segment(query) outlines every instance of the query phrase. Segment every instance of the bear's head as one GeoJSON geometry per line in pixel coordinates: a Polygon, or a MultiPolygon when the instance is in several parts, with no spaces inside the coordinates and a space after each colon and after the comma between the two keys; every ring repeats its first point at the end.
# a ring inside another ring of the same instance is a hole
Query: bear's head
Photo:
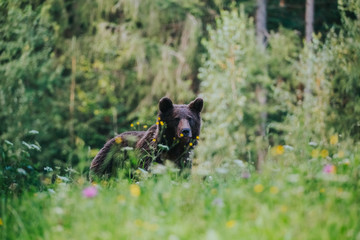
{"type": "Polygon", "coordinates": [[[171,145],[175,139],[185,144],[192,142],[195,146],[200,133],[201,121],[200,113],[203,107],[203,98],[197,98],[188,105],[178,105],[174,104],[169,98],[165,97],[159,101],[159,127],[160,131],[166,140],[166,144],[171,145]]]}

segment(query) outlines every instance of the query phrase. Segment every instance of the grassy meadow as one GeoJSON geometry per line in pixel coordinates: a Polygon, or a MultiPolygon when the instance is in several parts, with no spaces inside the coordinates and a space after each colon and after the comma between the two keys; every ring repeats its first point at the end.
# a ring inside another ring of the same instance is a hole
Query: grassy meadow
{"type": "Polygon", "coordinates": [[[339,152],[330,157],[328,151],[310,151],[313,157],[304,162],[294,149],[280,145],[273,149],[272,156],[266,163],[260,173],[253,171],[253,167],[238,160],[221,167],[204,170],[201,165],[194,167],[192,175],[186,177],[180,176],[170,165],[159,174],[141,174],[136,181],[128,179],[106,180],[90,183],[86,178],[75,173],[65,177],[58,177],[53,185],[49,181],[47,191],[27,193],[22,197],[2,200],[1,219],[1,239],[360,239],[359,212],[359,175],[360,152],[355,147],[353,152],[339,152]]]}

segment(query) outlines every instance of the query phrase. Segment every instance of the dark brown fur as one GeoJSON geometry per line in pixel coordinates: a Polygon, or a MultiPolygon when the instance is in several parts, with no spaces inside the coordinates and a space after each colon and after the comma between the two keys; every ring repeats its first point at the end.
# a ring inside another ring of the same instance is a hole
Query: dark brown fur
{"type": "Polygon", "coordinates": [[[123,147],[132,147],[140,152],[138,166],[147,170],[153,161],[162,163],[166,160],[172,161],[180,168],[191,167],[191,161],[189,158],[190,152],[197,143],[198,137],[200,135],[201,119],[200,115],[203,105],[203,99],[197,98],[188,105],[174,105],[169,98],[164,97],[159,102],[159,111],[157,123],[153,125],[146,131],[133,131],[125,132],[108,141],[92,161],[90,169],[92,173],[99,176],[108,175],[114,175],[121,165],[115,163],[115,156],[120,155],[126,158],[126,152],[123,147]],[[170,147],[167,150],[163,145],[170,147]]]}

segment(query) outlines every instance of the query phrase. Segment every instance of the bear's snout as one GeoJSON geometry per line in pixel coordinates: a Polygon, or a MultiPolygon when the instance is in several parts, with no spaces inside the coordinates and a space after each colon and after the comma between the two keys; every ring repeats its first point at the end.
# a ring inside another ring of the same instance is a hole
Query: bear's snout
{"type": "Polygon", "coordinates": [[[192,137],[192,133],[189,122],[187,119],[181,119],[178,126],[179,131],[178,133],[178,137],[182,138],[183,137],[189,138],[192,137]]]}

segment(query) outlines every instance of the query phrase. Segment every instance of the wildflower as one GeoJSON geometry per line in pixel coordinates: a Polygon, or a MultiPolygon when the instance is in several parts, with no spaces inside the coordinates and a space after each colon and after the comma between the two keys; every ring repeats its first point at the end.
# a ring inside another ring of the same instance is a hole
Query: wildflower
{"type": "Polygon", "coordinates": [[[119,195],[118,194],[117,199],[118,202],[123,204],[123,202],[124,204],[126,200],[125,196],[121,195],[119,195]]]}
{"type": "Polygon", "coordinates": [[[98,191],[96,187],[94,186],[90,186],[86,188],[82,191],[82,195],[87,198],[91,198],[95,197],[98,193],[98,191]]]}
{"type": "Polygon", "coordinates": [[[149,126],[145,125],[143,127],[144,129],[148,129],[146,128],[149,126]]]}
{"type": "Polygon", "coordinates": [[[181,133],[180,136],[181,137],[185,136],[181,133]]]}
{"type": "Polygon", "coordinates": [[[243,172],[241,176],[241,178],[247,179],[251,177],[251,174],[248,172],[243,172]]]}
{"type": "Polygon", "coordinates": [[[159,125],[159,122],[157,120],[156,125],[159,125]]]}
{"type": "Polygon", "coordinates": [[[217,189],[213,188],[214,189],[210,189],[212,190],[210,191],[212,195],[216,195],[217,193],[217,189]]]}
{"type": "Polygon", "coordinates": [[[274,186],[273,185],[270,189],[270,193],[275,195],[275,193],[276,195],[279,191],[278,187],[274,186]]]}
{"type": "Polygon", "coordinates": [[[42,182],[44,185],[48,185],[51,184],[51,179],[47,177],[43,179],[42,182]]]}
{"type": "Polygon", "coordinates": [[[161,119],[159,116],[158,118],[159,122],[161,119]]]}
{"type": "Polygon", "coordinates": [[[272,149],[272,154],[276,156],[277,155],[281,155],[283,154],[285,150],[284,146],[280,145],[277,145],[276,147],[272,149]]]}
{"type": "Polygon", "coordinates": [[[199,140],[199,136],[196,136],[196,139],[199,140]]]}
{"type": "Polygon", "coordinates": [[[325,188],[322,188],[318,191],[321,193],[325,193],[325,188]]]}
{"type": "Polygon", "coordinates": [[[131,122],[130,127],[134,127],[134,124],[132,123],[131,122]]]}
{"type": "Polygon", "coordinates": [[[136,122],[137,125],[140,125],[140,122],[136,122]]]}
{"type": "Polygon", "coordinates": [[[283,205],[280,207],[280,211],[284,213],[287,212],[288,209],[286,205],[283,205]]]}
{"type": "Polygon", "coordinates": [[[254,186],[254,190],[256,193],[260,193],[264,190],[264,186],[262,184],[258,184],[254,186]]]}
{"type": "Polygon", "coordinates": [[[322,151],[321,149],[320,155],[321,157],[326,158],[329,154],[328,150],[324,149],[322,151]]]}
{"type": "Polygon", "coordinates": [[[328,164],[324,166],[323,171],[324,173],[331,174],[335,174],[336,172],[336,168],[335,166],[331,164],[328,164]]]}
{"type": "Polygon", "coordinates": [[[337,154],[338,159],[339,158],[343,158],[345,155],[344,151],[340,150],[337,154]]]}
{"type": "Polygon", "coordinates": [[[230,220],[226,222],[226,228],[232,228],[236,225],[236,221],[234,220],[230,220]]]}
{"type": "Polygon", "coordinates": [[[318,158],[319,154],[319,150],[317,149],[313,149],[311,153],[312,158],[318,158]]]}
{"type": "Polygon", "coordinates": [[[141,192],[139,185],[135,184],[131,184],[130,187],[130,194],[134,197],[139,197],[141,192]]]}
{"type": "Polygon", "coordinates": [[[347,165],[350,165],[350,160],[348,159],[344,159],[344,160],[339,163],[349,166],[347,165]]]}
{"type": "Polygon", "coordinates": [[[220,198],[216,198],[212,201],[212,205],[216,206],[220,208],[222,208],[224,205],[224,203],[222,199],[220,198]]]}
{"type": "Polygon", "coordinates": [[[153,142],[157,142],[156,141],[155,137],[154,139],[152,139],[153,142]]]}
{"type": "Polygon", "coordinates": [[[121,144],[122,142],[122,138],[120,136],[115,138],[115,142],[118,144],[121,144]]]}
{"type": "Polygon", "coordinates": [[[338,136],[336,133],[334,136],[333,134],[330,138],[330,144],[332,145],[336,145],[338,142],[338,136]]]}
{"type": "Polygon", "coordinates": [[[194,145],[193,144],[191,141],[189,144],[190,147],[194,145]]]}
{"type": "Polygon", "coordinates": [[[0,219],[0,226],[4,225],[3,224],[3,222],[1,218],[0,219]]]}
{"type": "Polygon", "coordinates": [[[52,172],[53,170],[51,167],[47,166],[48,167],[44,167],[44,171],[48,172],[52,172]]]}
{"type": "Polygon", "coordinates": [[[160,121],[160,125],[163,126],[164,124],[164,122],[162,121],[160,121]]]}

